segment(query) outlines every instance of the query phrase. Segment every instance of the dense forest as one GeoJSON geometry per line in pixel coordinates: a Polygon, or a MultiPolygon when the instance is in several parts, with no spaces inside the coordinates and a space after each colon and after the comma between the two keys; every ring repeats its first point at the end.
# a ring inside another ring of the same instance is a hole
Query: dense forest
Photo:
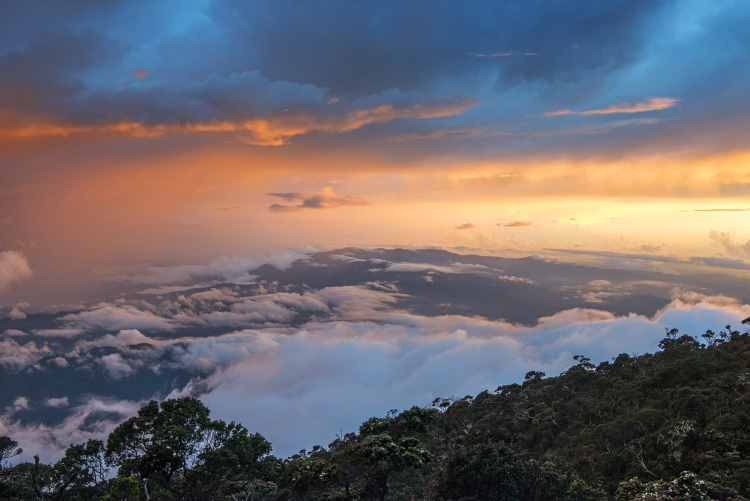
{"type": "Polygon", "coordinates": [[[240,425],[212,419],[207,408],[198,400],[189,398],[151,402],[117,428],[104,440],[70,446],[59,461],[51,465],[34,462],[18,463],[19,445],[10,437],[0,437],[0,500],[112,500],[499,500],[743,500],[750,496],[750,335],[727,327],[719,332],[708,331],[699,339],[669,330],[656,353],[637,356],[621,355],[595,366],[586,356],[575,356],[575,364],[557,378],[532,370],[520,384],[511,384],[460,399],[437,399],[430,408],[417,407],[364,421],[358,432],[341,436],[326,447],[317,446],[284,459],[273,456],[270,442],[240,425]]]}

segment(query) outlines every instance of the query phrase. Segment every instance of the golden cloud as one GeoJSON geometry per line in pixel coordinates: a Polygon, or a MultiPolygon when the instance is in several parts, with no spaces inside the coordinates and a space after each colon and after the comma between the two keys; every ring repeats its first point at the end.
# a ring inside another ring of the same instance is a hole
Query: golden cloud
{"type": "Polygon", "coordinates": [[[452,117],[464,112],[474,104],[471,100],[451,103],[433,104],[422,104],[399,107],[390,104],[355,110],[337,117],[321,117],[308,114],[280,113],[272,116],[236,121],[216,121],[204,122],[151,124],[129,121],[97,125],[84,125],[49,123],[38,123],[14,127],[0,128],[0,140],[12,141],[56,137],[67,137],[79,135],[121,135],[140,138],[153,138],[171,134],[236,134],[241,141],[247,144],[259,146],[284,146],[293,138],[315,132],[334,134],[350,132],[372,124],[384,123],[401,119],[430,119],[452,117]]]}
{"type": "Polygon", "coordinates": [[[612,105],[605,108],[599,108],[580,111],[565,109],[548,112],[544,114],[547,117],[574,116],[591,116],[617,114],[631,114],[648,112],[665,110],[674,107],[679,103],[679,99],[668,97],[655,97],[644,101],[632,103],[621,103],[612,105]]]}

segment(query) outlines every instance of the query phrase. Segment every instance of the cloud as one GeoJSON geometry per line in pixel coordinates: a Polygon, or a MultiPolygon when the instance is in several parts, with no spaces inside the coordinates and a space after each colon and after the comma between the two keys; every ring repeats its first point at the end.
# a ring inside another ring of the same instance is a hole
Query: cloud
{"type": "Polygon", "coordinates": [[[736,243],[729,232],[711,231],[709,235],[711,240],[722,248],[724,252],[730,256],[745,259],[750,258],[750,240],[744,243],[736,243]]]}
{"type": "Polygon", "coordinates": [[[45,405],[49,407],[56,408],[64,408],[69,406],[70,404],[68,397],[60,397],[56,398],[49,398],[45,401],[45,405]]]}
{"type": "Polygon", "coordinates": [[[132,375],[136,372],[134,367],[127,363],[119,353],[113,353],[108,355],[103,356],[99,361],[111,377],[115,379],[121,379],[132,375]]]}
{"type": "Polygon", "coordinates": [[[507,228],[527,227],[532,225],[534,223],[527,221],[514,221],[506,223],[502,224],[498,224],[500,225],[507,228]]]}
{"type": "Polygon", "coordinates": [[[694,209],[695,212],[745,212],[750,211],[750,208],[712,208],[708,209],[694,209]]]}
{"type": "Polygon", "coordinates": [[[192,322],[217,327],[238,327],[272,323],[291,323],[300,313],[311,314],[323,314],[330,313],[328,304],[317,295],[312,294],[280,293],[266,294],[235,300],[228,310],[207,312],[195,314],[192,318],[188,316],[182,316],[181,320],[188,323],[192,322]]]}
{"type": "Polygon", "coordinates": [[[276,115],[261,117],[253,117],[235,121],[188,122],[180,123],[148,123],[132,121],[125,121],[103,124],[47,123],[42,122],[14,127],[0,128],[0,140],[11,141],[56,137],[61,138],[83,135],[119,135],[144,139],[152,139],[174,134],[225,135],[233,136],[245,144],[256,146],[284,146],[293,138],[311,133],[341,134],[353,131],[372,124],[380,124],[402,119],[430,119],[451,117],[462,114],[473,105],[472,101],[431,104],[417,104],[402,106],[387,104],[354,110],[342,116],[318,116],[310,114],[280,113],[276,115]]]}
{"type": "Polygon", "coordinates": [[[31,460],[34,455],[39,455],[42,461],[48,462],[58,460],[65,448],[72,444],[85,442],[90,439],[103,439],[115,426],[129,417],[136,414],[142,403],[125,400],[118,401],[99,397],[94,397],[81,404],[73,407],[62,423],[52,425],[43,423],[33,424],[25,424],[8,415],[0,416],[0,435],[11,436],[21,444],[24,450],[19,460],[31,460]]]}
{"type": "MultiPolygon", "coordinates": [[[[5,76],[0,83],[0,110],[20,113],[33,117],[58,113],[63,114],[69,99],[83,90],[83,85],[77,75],[98,64],[104,64],[122,54],[122,47],[105,36],[86,30],[67,31],[63,29],[48,29],[35,33],[31,30],[12,42],[6,40],[3,44],[4,49],[0,54],[0,73],[5,76]],[[33,33],[31,40],[25,37],[33,33]]],[[[6,12],[0,12],[0,17],[7,19],[6,12]]],[[[43,18],[37,17],[37,23],[43,18]]]]}
{"type": "Polygon", "coordinates": [[[54,329],[37,329],[33,330],[33,335],[46,338],[71,338],[80,336],[84,332],[82,329],[74,328],[56,328],[54,329]]]}
{"type": "Polygon", "coordinates": [[[16,412],[28,409],[30,405],[29,403],[29,399],[24,396],[20,396],[15,399],[15,400],[13,404],[13,412],[16,412]]]}
{"type": "Polygon", "coordinates": [[[394,263],[388,263],[384,269],[375,269],[375,271],[398,272],[410,272],[414,273],[433,272],[451,274],[486,274],[501,271],[484,265],[478,264],[464,263],[456,262],[446,265],[441,265],[429,263],[407,262],[398,262],[394,263]]]}
{"type": "Polygon", "coordinates": [[[741,259],[737,259],[716,257],[691,257],[689,261],[692,263],[724,268],[750,270],[750,264],[741,259]]]}
{"type": "Polygon", "coordinates": [[[498,276],[497,278],[499,281],[515,283],[521,283],[534,286],[535,282],[529,278],[512,275],[503,274],[498,276]]]}
{"type": "Polygon", "coordinates": [[[294,202],[303,200],[306,196],[304,194],[297,192],[272,192],[267,194],[268,196],[275,197],[283,200],[289,202],[294,202]]]}
{"type": "Polygon", "coordinates": [[[219,3],[214,10],[216,18],[241,44],[261,47],[255,54],[260,68],[272,78],[312,84],[327,89],[335,96],[373,95],[392,89],[425,91],[437,80],[444,85],[459,84],[483,70],[482,66],[502,61],[502,72],[493,69],[491,78],[501,85],[575,78],[581,75],[598,76],[598,70],[620,68],[637,56],[643,21],[660,10],[659,6],[639,0],[625,14],[621,3],[605,3],[588,0],[582,1],[574,16],[561,4],[545,5],[529,3],[520,8],[506,3],[479,2],[463,5],[440,1],[437,8],[429,2],[398,2],[390,0],[367,5],[357,5],[338,0],[319,5],[304,6],[285,0],[246,5],[241,2],[219,3]],[[432,8],[430,27],[418,21],[432,8]],[[576,42],[585,50],[570,50],[576,42]],[[538,37],[540,26],[544,29],[545,37],[538,37]],[[534,53],[540,57],[522,57],[534,53]],[[521,57],[505,56],[512,53],[521,57]]]}
{"type": "Polygon", "coordinates": [[[27,318],[27,313],[23,310],[25,310],[31,306],[28,302],[18,302],[8,311],[7,317],[12,320],[22,320],[27,318]]]}
{"type": "MultiPolygon", "coordinates": [[[[520,7],[483,2],[465,7],[443,2],[432,12],[430,28],[418,24],[429,5],[387,1],[369,6],[352,6],[337,0],[325,6],[298,6],[285,1],[244,3],[226,0],[187,5],[177,17],[165,8],[126,7],[120,1],[92,9],[72,9],[69,13],[35,2],[33,18],[4,8],[0,16],[16,27],[4,30],[0,43],[8,49],[0,55],[0,74],[7,75],[0,86],[0,106],[13,114],[4,127],[15,131],[8,136],[44,134],[48,136],[105,134],[121,137],[191,136],[164,141],[182,146],[197,135],[226,143],[226,138],[259,145],[310,144],[317,140],[340,145],[372,137],[302,137],[358,130],[362,111],[365,123],[384,123],[375,109],[383,105],[402,110],[421,102],[442,103],[458,98],[480,98],[487,104],[452,125],[469,130],[478,127],[498,130],[512,124],[528,134],[512,142],[473,138],[465,144],[398,145],[410,155],[441,155],[447,150],[473,158],[516,153],[519,149],[581,155],[632,152],[632,145],[685,144],[707,129],[717,132],[699,138],[706,148],[716,148],[716,142],[741,144],[747,111],[742,104],[747,38],[742,28],[749,12],[745,6],[728,5],[711,9],[671,2],[581,0],[574,16],[563,4],[543,5],[533,2],[520,7]],[[538,141],[543,112],[555,113],[548,103],[578,102],[584,95],[591,100],[566,111],[574,114],[631,112],[661,96],[678,96],[685,104],[682,120],[664,124],[663,130],[620,130],[616,144],[593,138],[586,144],[557,136],[538,141]],[[153,28],[136,31],[119,30],[123,16],[153,28]],[[625,96],[641,96],[638,102],[608,106],[589,103],[619,103],[625,96]],[[199,50],[207,56],[191,62],[183,56],[199,50]],[[729,83],[722,76],[739,67],[740,74],[729,83]],[[703,26],[707,29],[685,32],[685,25],[703,26]],[[53,36],[47,27],[54,18],[53,36]],[[13,125],[30,124],[25,131],[13,125]]],[[[409,123],[389,126],[414,139],[434,137],[430,133],[410,135],[409,123]]],[[[372,149],[382,148],[382,142],[370,142],[372,149]]],[[[377,136],[380,127],[367,132],[377,136]]]]}
{"type": "Polygon", "coordinates": [[[48,347],[46,343],[42,344],[34,340],[29,340],[25,342],[20,342],[13,339],[4,339],[0,338],[0,367],[15,370],[30,366],[47,356],[52,354],[52,350],[48,347]]]}
{"type": "Polygon", "coordinates": [[[141,310],[129,305],[121,305],[101,304],[89,310],[64,316],[63,320],[74,329],[93,330],[100,329],[108,331],[118,331],[124,329],[138,329],[156,331],[171,331],[175,329],[174,323],[151,312],[141,310]]]}
{"type": "Polygon", "coordinates": [[[269,196],[276,197],[293,204],[273,204],[269,206],[269,210],[276,212],[290,212],[308,209],[327,209],[348,206],[357,206],[368,205],[368,201],[364,198],[352,196],[341,196],[337,195],[332,187],[325,187],[320,193],[307,195],[301,193],[285,192],[268,193],[269,196]]]}
{"type": "Polygon", "coordinates": [[[651,253],[655,253],[660,251],[663,249],[663,245],[643,244],[639,246],[638,246],[637,250],[644,252],[651,253]]]}
{"type": "Polygon", "coordinates": [[[28,279],[32,278],[32,271],[28,261],[22,253],[15,251],[4,251],[0,253],[0,292],[8,289],[12,286],[28,279]]]}
{"type": "Polygon", "coordinates": [[[575,111],[568,109],[546,112],[544,115],[548,117],[573,116],[573,115],[582,116],[591,116],[621,114],[631,114],[665,110],[676,106],[679,102],[677,98],[663,97],[656,97],[640,102],[615,104],[604,108],[599,108],[580,111],[575,111]]]}
{"type": "Polygon", "coordinates": [[[187,284],[177,286],[152,288],[142,292],[150,294],[165,294],[188,290],[198,287],[210,287],[219,282],[227,282],[241,284],[252,283],[254,279],[250,272],[265,265],[269,265],[281,270],[287,269],[297,260],[306,258],[314,249],[310,248],[306,250],[293,249],[261,256],[223,257],[206,264],[196,265],[152,266],[137,274],[121,276],[116,278],[136,283],[158,285],[187,284]]]}
{"type": "Polygon", "coordinates": [[[476,227],[474,224],[470,223],[464,223],[459,225],[454,229],[460,230],[464,230],[475,229],[476,227]]]}
{"type": "Polygon", "coordinates": [[[641,261],[672,263],[684,263],[685,261],[679,258],[673,256],[663,255],[645,254],[605,251],[555,248],[549,248],[544,250],[566,254],[587,256],[603,258],[613,260],[618,260],[625,262],[632,260],[641,261]]]}
{"type": "Polygon", "coordinates": [[[468,53],[469,56],[482,59],[494,59],[511,57],[516,56],[523,56],[528,57],[533,56],[537,56],[538,54],[534,52],[526,51],[519,52],[515,51],[501,51],[499,52],[482,53],[480,52],[472,52],[468,53]]]}

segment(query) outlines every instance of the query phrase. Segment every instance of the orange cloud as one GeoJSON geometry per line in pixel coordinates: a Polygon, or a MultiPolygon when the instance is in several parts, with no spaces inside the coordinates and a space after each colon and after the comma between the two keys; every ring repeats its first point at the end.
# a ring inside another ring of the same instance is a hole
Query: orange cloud
{"type": "Polygon", "coordinates": [[[673,107],[680,103],[678,99],[667,97],[655,97],[642,102],[628,103],[621,103],[602,108],[579,111],[564,109],[545,113],[545,117],[574,116],[591,116],[617,114],[631,114],[665,110],[673,107]]]}
{"type": "Polygon", "coordinates": [[[284,146],[293,138],[315,132],[334,134],[350,132],[372,124],[384,123],[401,119],[431,119],[455,116],[464,112],[474,104],[471,100],[462,102],[398,107],[390,104],[355,110],[344,115],[335,117],[320,117],[308,114],[281,113],[273,116],[237,121],[223,121],[184,123],[146,124],[139,122],[123,122],[98,125],[82,125],[47,123],[40,123],[8,128],[0,128],[0,140],[19,140],[49,137],[66,137],[78,135],[112,134],[143,138],[152,138],[170,134],[237,134],[239,140],[247,144],[261,146],[284,146]]]}

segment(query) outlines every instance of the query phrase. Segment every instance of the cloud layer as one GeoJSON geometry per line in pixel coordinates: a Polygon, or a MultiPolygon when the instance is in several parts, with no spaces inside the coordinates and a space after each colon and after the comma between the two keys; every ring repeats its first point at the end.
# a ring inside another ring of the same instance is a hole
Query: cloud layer
{"type": "Polygon", "coordinates": [[[573,116],[594,116],[620,114],[632,114],[666,110],[677,105],[679,101],[678,99],[665,97],[656,97],[640,102],[615,104],[603,108],[599,108],[577,111],[566,109],[544,113],[548,117],[573,116]]]}
{"type": "Polygon", "coordinates": [[[437,104],[418,104],[399,107],[389,104],[384,104],[369,108],[357,109],[340,116],[323,117],[299,113],[283,113],[273,116],[247,118],[241,121],[223,121],[176,123],[149,123],[126,121],[105,124],[87,125],[56,123],[39,123],[10,128],[0,127],[0,141],[25,140],[86,135],[121,135],[136,138],[152,139],[175,134],[226,135],[233,136],[243,143],[256,146],[283,146],[296,137],[316,132],[320,133],[337,134],[350,132],[372,124],[385,123],[401,119],[427,119],[444,118],[459,115],[468,109],[472,103],[468,102],[437,104]]]}
{"type": "MultiPolygon", "coordinates": [[[[40,451],[53,455],[69,441],[103,435],[147,398],[190,394],[200,396],[222,419],[236,419],[269,437],[283,456],[317,443],[328,443],[338,432],[352,430],[363,418],[416,404],[425,405],[438,396],[458,397],[521,379],[526,370],[537,369],[555,375],[570,365],[574,354],[584,354],[599,362],[621,354],[654,351],[666,328],[675,327],[693,335],[728,324],[737,325],[750,314],[750,306],[729,297],[674,291],[672,300],[652,316],[634,314],[618,315],[603,310],[580,307],[557,312],[528,325],[464,314],[422,315],[399,306],[411,297],[393,283],[376,281],[355,285],[326,287],[298,292],[280,291],[280,284],[256,284],[251,291],[228,286],[166,294],[159,302],[133,299],[126,303],[102,304],[61,318],[71,333],[53,336],[45,332],[6,331],[0,340],[0,364],[11,378],[24,377],[66,379],[74,374],[100,385],[98,393],[88,389],[76,394],[67,383],[68,394],[56,393],[56,385],[35,385],[7,408],[0,420],[0,431],[23,440],[29,454],[40,451]],[[136,388],[146,382],[164,382],[129,398],[101,392],[106,388],[136,388]],[[28,417],[47,408],[66,415],[58,425],[42,424],[28,417]]],[[[448,265],[367,260],[344,254],[331,254],[331,259],[349,266],[386,266],[384,273],[480,276],[499,272],[487,266],[455,263],[448,265]]],[[[588,282],[583,299],[599,305],[607,293],[629,293],[607,279],[588,282]]],[[[528,279],[502,274],[497,278],[520,287],[530,287],[528,279]]]]}
{"type": "Polygon", "coordinates": [[[1,292],[22,281],[27,280],[32,277],[32,271],[28,261],[22,253],[14,251],[4,251],[0,253],[0,292],[1,292]]]}

